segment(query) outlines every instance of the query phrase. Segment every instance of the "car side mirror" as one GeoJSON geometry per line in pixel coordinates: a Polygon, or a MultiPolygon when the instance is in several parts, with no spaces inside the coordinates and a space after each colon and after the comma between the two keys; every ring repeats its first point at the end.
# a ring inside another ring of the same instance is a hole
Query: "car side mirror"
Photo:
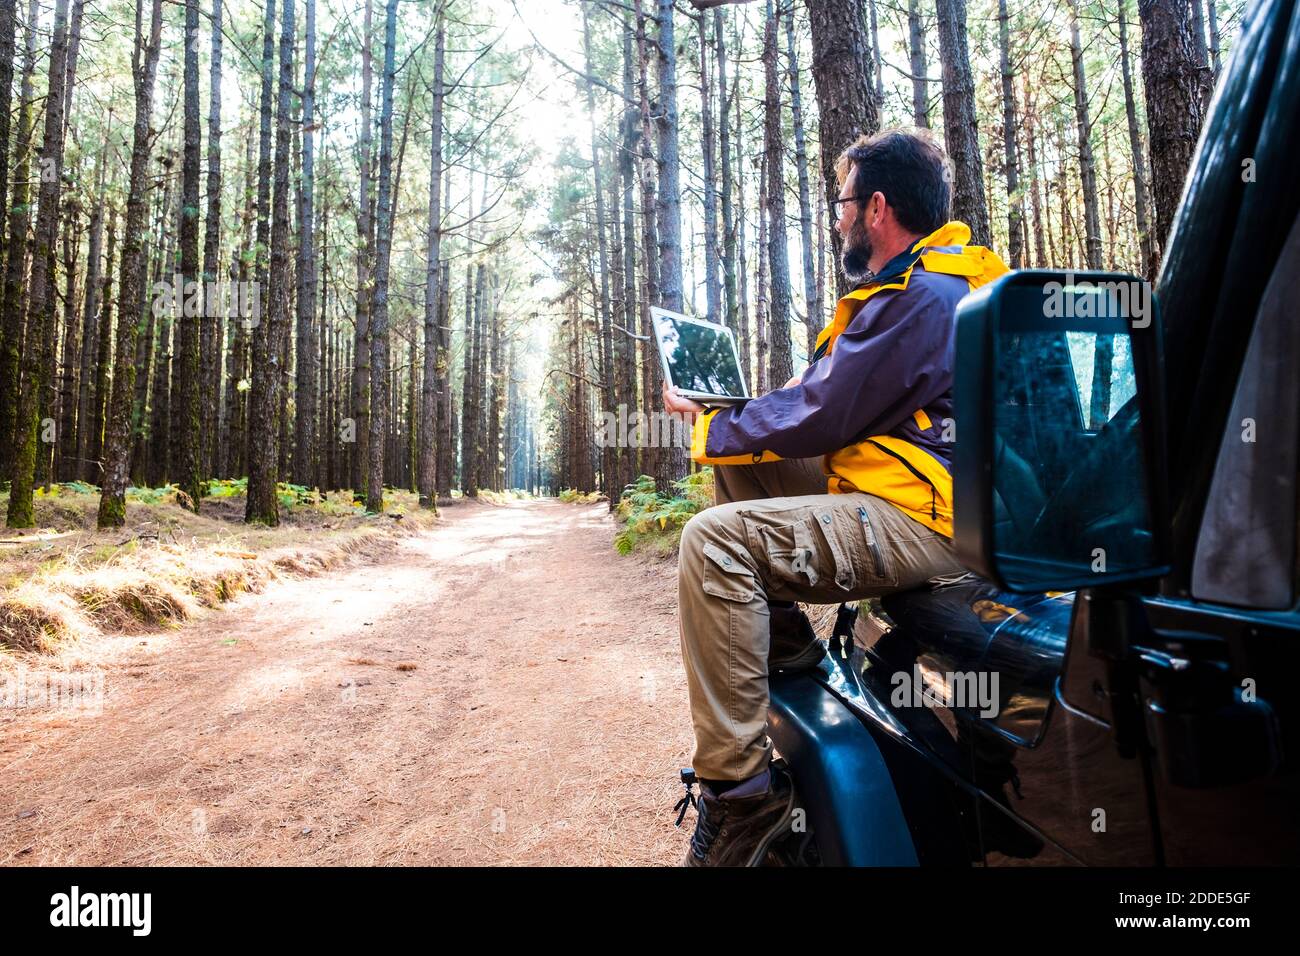
{"type": "Polygon", "coordinates": [[[976,573],[1013,592],[1065,590],[1159,577],[1168,571],[1162,360],[1158,312],[1149,283],[1130,275],[1031,270],[1009,273],[965,298],[958,307],[956,332],[954,489],[955,547],[958,557],[976,573]]]}

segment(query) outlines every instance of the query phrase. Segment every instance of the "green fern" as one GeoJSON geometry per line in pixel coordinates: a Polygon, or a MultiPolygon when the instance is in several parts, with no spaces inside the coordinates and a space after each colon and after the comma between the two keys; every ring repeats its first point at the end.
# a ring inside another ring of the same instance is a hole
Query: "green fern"
{"type": "Polygon", "coordinates": [[[661,551],[675,550],[682,529],[692,516],[713,504],[713,477],[711,468],[705,468],[674,483],[674,495],[658,492],[653,477],[642,475],[625,487],[615,512],[625,525],[615,538],[614,545],[619,554],[626,556],[642,546],[652,546],[661,551]]]}

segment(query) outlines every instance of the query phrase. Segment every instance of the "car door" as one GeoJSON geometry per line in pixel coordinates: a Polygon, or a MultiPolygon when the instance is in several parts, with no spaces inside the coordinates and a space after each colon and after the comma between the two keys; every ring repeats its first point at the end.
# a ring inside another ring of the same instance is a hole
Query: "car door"
{"type": "Polygon", "coordinates": [[[1169,662],[1158,660],[1142,683],[1145,733],[1153,752],[1153,798],[1163,859],[1172,865],[1290,863],[1300,862],[1300,767],[1295,756],[1297,705],[1294,676],[1300,666],[1300,609],[1297,605],[1297,463],[1300,458],[1300,184],[1293,165],[1300,152],[1300,57],[1300,5],[1291,0],[1265,0],[1251,7],[1210,113],[1168,249],[1158,291],[1164,321],[1174,568],[1145,606],[1155,631],[1187,636],[1182,674],[1195,671],[1200,657],[1213,665],[1209,688],[1219,701],[1173,715],[1161,702],[1170,693],[1169,662]]]}

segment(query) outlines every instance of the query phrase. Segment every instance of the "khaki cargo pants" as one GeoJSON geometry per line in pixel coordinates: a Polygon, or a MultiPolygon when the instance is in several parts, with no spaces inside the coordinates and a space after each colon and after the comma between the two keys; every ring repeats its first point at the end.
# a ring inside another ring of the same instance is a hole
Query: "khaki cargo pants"
{"type": "Polygon", "coordinates": [[[916,522],[888,502],[864,493],[826,495],[826,480],[819,458],[715,467],[716,505],[692,517],[682,533],[679,563],[679,598],[681,642],[696,741],[693,768],[703,779],[742,780],[765,770],[773,746],[765,733],[768,705],[769,600],[828,604],[871,597],[961,578],[967,573],[954,556],[949,539],[916,522]]]}

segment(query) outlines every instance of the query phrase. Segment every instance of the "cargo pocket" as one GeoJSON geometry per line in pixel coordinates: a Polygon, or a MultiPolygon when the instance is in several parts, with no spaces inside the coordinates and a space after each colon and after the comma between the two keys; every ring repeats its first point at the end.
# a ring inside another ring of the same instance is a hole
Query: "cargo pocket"
{"type": "Polygon", "coordinates": [[[841,590],[851,591],[857,581],[851,557],[844,549],[832,509],[824,507],[809,514],[792,525],[760,527],[760,534],[772,573],[777,581],[801,587],[816,587],[830,580],[841,590]]]}
{"type": "Polygon", "coordinates": [[[755,591],[755,582],[753,574],[750,569],[737,559],[712,543],[704,543],[703,550],[706,560],[704,564],[703,591],[708,595],[739,603],[747,603],[753,599],[755,591]]]}

